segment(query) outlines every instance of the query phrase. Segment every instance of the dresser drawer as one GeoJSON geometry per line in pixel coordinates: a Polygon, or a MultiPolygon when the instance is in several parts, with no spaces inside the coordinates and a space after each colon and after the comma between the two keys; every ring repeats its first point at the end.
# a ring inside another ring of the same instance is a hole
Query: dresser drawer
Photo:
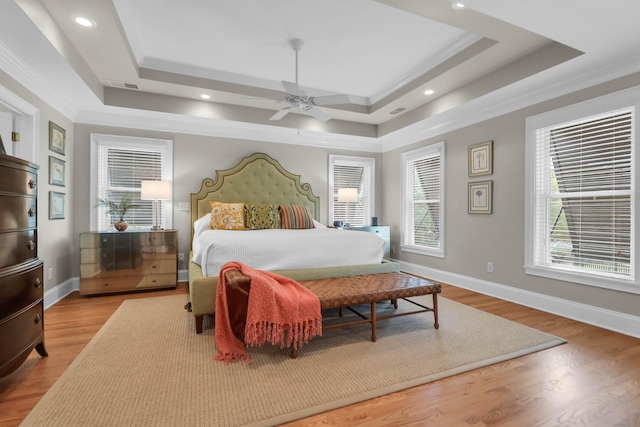
{"type": "Polygon", "coordinates": [[[174,273],[178,272],[177,271],[177,265],[175,257],[172,259],[163,259],[147,260],[143,260],[138,271],[142,274],[174,273]]]}
{"type": "Polygon", "coordinates": [[[34,230],[23,230],[25,231],[4,232],[0,232],[0,268],[4,268],[10,266],[23,263],[24,262],[36,258],[37,254],[37,232],[34,230]]]}
{"type": "MultiPolygon", "coordinates": [[[[11,167],[6,167],[2,168],[2,179],[0,179],[0,192],[36,196],[37,194],[37,175],[34,173],[27,170],[28,169],[33,169],[27,166],[23,166],[13,163],[11,167]]],[[[2,162],[0,162],[0,166],[3,166],[2,162]]]]}
{"type": "Polygon", "coordinates": [[[5,361],[9,360],[23,353],[25,348],[33,348],[37,342],[42,341],[43,331],[43,304],[41,299],[38,303],[29,308],[17,315],[0,321],[0,360],[5,361]]]}
{"type": "Polygon", "coordinates": [[[0,304],[0,319],[3,319],[13,314],[22,307],[27,307],[42,297],[43,293],[43,267],[41,262],[39,265],[12,275],[0,275],[0,300],[3,304],[0,304]]]}
{"type": "Polygon", "coordinates": [[[0,230],[12,230],[30,228],[36,228],[36,198],[25,196],[0,195],[0,230]]]}
{"type": "Polygon", "coordinates": [[[177,286],[177,276],[174,272],[173,274],[154,274],[145,276],[145,280],[141,284],[137,286],[137,289],[146,288],[169,287],[173,287],[177,286]]]}
{"type": "Polygon", "coordinates": [[[107,293],[125,292],[135,290],[139,286],[144,287],[145,276],[120,276],[122,277],[101,278],[81,279],[80,284],[80,295],[102,294],[107,293]]]}

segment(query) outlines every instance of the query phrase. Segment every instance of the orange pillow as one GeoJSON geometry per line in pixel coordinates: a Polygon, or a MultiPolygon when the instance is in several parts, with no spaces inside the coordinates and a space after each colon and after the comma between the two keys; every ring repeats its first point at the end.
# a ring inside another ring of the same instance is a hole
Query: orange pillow
{"type": "Polygon", "coordinates": [[[232,230],[245,230],[244,217],[244,203],[224,203],[212,201],[210,203],[212,209],[210,227],[211,229],[232,230]]]}

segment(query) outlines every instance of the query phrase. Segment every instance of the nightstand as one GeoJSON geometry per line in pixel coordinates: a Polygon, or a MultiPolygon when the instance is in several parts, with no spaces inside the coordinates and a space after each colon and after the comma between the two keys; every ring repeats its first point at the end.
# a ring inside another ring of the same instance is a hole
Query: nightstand
{"type": "Polygon", "coordinates": [[[177,284],[177,230],[146,231],[105,232],[88,232],[80,234],[80,295],[88,295],[167,288],[175,288],[177,284]]]}
{"type": "Polygon", "coordinates": [[[385,259],[390,259],[390,226],[357,226],[353,225],[351,226],[345,226],[344,229],[354,231],[363,231],[372,233],[376,234],[385,240],[386,244],[384,256],[385,259]]]}

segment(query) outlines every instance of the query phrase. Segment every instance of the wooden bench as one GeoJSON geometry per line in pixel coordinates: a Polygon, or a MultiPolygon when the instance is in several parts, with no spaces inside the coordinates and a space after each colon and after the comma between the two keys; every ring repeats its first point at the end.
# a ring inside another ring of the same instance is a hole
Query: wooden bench
{"type": "MultiPolygon", "coordinates": [[[[399,272],[382,273],[354,276],[306,280],[298,282],[317,295],[322,310],[337,308],[346,308],[356,314],[361,319],[326,326],[322,325],[324,329],[363,323],[371,323],[371,340],[376,342],[376,321],[425,312],[434,312],[434,328],[439,329],[438,316],[437,294],[441,292],[441,285],[424,279],[399,272]],[[398,299],[404,299],[420,308],[413,311],[380,316],[376,315],[376,303],[389,300],[393,302],[396,309],[398,299]],[[413,297],[432,294],[432,308],[406,298],[413,297]],[[360,304],[370,304],[370,313],[369,318],[351,307],[360,304]]],[[[249,276],[244,275],[237,270],[230,270],[225,273],[225,278],[227,285],[240,290],[248,294],[251,280],[249,276]]],[[[296,357],[296,352],[292,351],[291,357],[296,357]]]]}

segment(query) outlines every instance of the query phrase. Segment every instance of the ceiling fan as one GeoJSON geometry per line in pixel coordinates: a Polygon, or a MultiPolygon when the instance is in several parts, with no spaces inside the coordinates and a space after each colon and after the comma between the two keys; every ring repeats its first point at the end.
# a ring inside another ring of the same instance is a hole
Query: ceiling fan
{"type": "Polygon", "coordinates": [[[315,106],[346,104],[351,102],[349,96],[345,94],[328,95],[318,96],[310,96],[298,86],[298,54],[304,43],[301,39],[293,39],[288,42],[295,52],[295,83],[286,81],[282,81],[286,94],[282,102],[286,102],[290,105],[282,109],[272,116],[269,120],[279,120],[295,109],[299,109],[309,114],[318,120],[327,121],[331,119],[331,116],[315,106]]]}

